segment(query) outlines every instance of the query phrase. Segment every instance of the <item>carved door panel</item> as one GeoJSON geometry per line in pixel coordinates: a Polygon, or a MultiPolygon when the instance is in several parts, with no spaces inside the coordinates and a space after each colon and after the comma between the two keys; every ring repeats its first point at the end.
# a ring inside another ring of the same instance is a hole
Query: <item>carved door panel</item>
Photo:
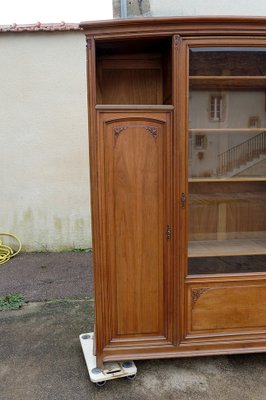
{"type": "Polygon", "coordinates": [[[104,239],[102,243],[103,264],[101,278],[101,290],[105,290],[105,295],[101,297],[101,304],[97,303],[97,292],[96,296],[96,313],[100,312],[105,334],[101,339],[103,346],[129,342],[139,343],[144,340],[163,344],[171,338],[169,323],[171,284],[169,256],[170,247],[169,232],[167,237],[167,227],[170,223],[171,142],[170,112],[106,112],[100,111],[98,115],[99,181],[101,196],[101,207],[100,212],[104,239]]]}

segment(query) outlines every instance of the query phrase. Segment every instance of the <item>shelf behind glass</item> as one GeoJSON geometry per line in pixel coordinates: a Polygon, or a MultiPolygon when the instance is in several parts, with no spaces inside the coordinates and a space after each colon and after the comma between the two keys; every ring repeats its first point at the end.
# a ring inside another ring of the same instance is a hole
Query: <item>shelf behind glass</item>
{"type": "Polygon", "coordinates": [[[188,248],[188,257],[206,257],[229,256],[256,255],[266,254],[266,239],[231,239],[229,240],[215,240],[189,241],[188,248]]]}

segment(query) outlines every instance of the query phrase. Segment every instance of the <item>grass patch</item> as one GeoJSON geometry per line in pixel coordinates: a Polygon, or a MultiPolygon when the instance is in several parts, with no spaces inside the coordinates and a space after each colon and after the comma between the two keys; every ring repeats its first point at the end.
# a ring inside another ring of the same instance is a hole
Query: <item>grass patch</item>
{"type": "Polygon", "coordinates": [[[25,302],[24,298],[19,294],[17,293],[11,293],[4,296],[0,296],[0,311],[12,310],[16,310],[20,308],[25,302]]]}

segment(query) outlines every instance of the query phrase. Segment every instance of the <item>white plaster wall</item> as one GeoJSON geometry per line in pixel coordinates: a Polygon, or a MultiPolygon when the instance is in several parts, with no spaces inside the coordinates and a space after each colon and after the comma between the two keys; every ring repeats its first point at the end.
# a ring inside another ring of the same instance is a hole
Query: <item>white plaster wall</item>
{"type": "Polygon", "coordinates": [[[80,32],[47,33],[9,33],[0,35],[0,141],[1,163],[0,214],[0,231],[13,232],[20,237],[24,250],[33,251],[60,250],[91,247],[88,146],[87,133],[85,49],[85,36],[80,32]]]}
{"type": "Polygon", "coordinates": [[[165,1],[157,0],[150,0],[151,16],[175,16],[208,15],[229,15],[262,16],[266,16],[266,0],[261,0],[248,1],[246,0],[206,0],[202,1],[192,0],[163,0],[165,1]]]}

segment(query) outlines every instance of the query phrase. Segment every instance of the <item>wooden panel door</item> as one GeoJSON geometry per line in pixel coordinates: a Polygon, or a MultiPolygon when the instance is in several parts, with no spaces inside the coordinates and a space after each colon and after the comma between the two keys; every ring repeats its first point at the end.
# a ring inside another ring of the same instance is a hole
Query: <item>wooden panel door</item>
{"type": "MultiPolygon", "coordinates": [[[[171,180],[171,133],[170,112],[131,112],[127,111],[107,112],[100,111],[98,115],[98,139],[99,159],[98,172],[101,204],[100,209],[102,235],[103,240],[99,250],[103,256],[101,268],[95,268],[96,280],[101,281],[101,293],[96,292],[96,319],[100,313],[102,328],[97,333],[102,349],[107,345],[129,344],[133,346],[145,340],[146,345],[150,342],[159,344],[171,340],[169,315],[170,309],[171,284],[169,254],[170,250],[169,229],[171,214],[170,184],[171,180]]],[[[96,326],[99,330],[99,318],[96,326]]]]}

